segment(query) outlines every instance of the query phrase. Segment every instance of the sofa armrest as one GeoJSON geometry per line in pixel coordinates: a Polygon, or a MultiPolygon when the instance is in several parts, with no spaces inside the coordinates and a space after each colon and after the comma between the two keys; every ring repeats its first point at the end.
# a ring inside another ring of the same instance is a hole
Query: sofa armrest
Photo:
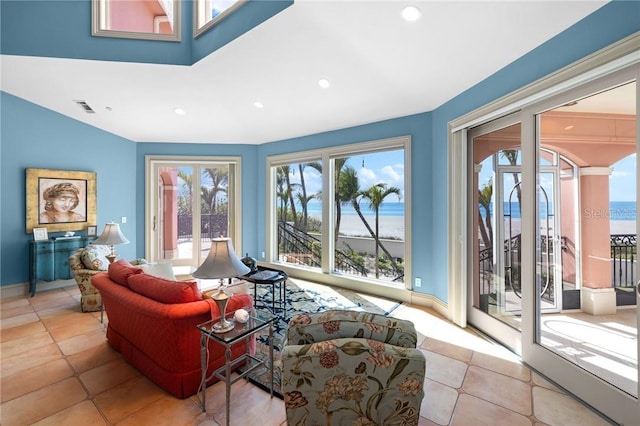
{"type": "Polygon", "coordinates": [[[342,310],[330,310],[319,313],[294,315],[290,321],[287,333],[287,341],[291,344],[302,344],[319,342],[331,339],[350,337],[357,338],[365,338],[402,347],[415,348],[417,343],[417,335],[414,324],[410,321],[389,317],[379,314],[358,311],[342,310]]]}
{"type": "Polygon", "coordinates": [[[397,424],[418,425],[420,408],[424,394],[423,385],[425,378],[426,362],[423,352],[414,348],[402,348],[367,339],[342,338],[311,344],[285,346],[282,351],[282,385],[288,424],[297,424],[305,418],[314,419],[316,423],[329,424],[360,424],[363,418],[369,419],[367,424],[397,424]]]}

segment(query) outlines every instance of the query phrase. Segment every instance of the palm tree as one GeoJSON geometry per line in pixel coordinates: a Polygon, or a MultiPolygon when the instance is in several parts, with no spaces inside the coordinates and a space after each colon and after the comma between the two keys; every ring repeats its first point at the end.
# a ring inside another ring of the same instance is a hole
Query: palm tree
{"type": "Polygon", "coordinates": [[[492,197],[493,185],[492,177],[488,183],[478,190],[478,215],[479,213],[478,219],[481,236],[485,247],[486,248],[492,247],[493,236],[490,212],[490,206],[492,197]],[[483,207],[485,214],[483,223],[480,207],[483,207]]]}
{"type": "MultiPolygon", "coordinates": [[[[379,278],[379,267],[378,263],[379,255],[379,248],[382,248],[391,261],[395,270],[397,270],[397,266],[393,258],[384,247],[380,241],[379,232],[379,210],[385,198],[395,194],[398,198],[399,201],[401,197],[401,192],[399,188],[391,186],[389,188],[386,183],[380,183],[370,187],[368,190],[360,192],[362,199],[368,200],[370,209],[374,211],[375,217],[375,233],[373,236],[375,240],[375,270],[376,278],[379,278]]],[[[360,218],[364,220],[363,216],[360,218]]]]}
{"type": "Polygon", "coordinates": [[[307,167],[311,167],[321,172],[322,171],[322,167],[320,162],[314,162],[310,163],[299,163],[298,165],[300,176],[300,187],[303,194],[298,194],[298,198],[301,202],[302,212],[302,226],[301,226],[304,231],[307,231],[308,225],[308,212],[307,205],[309,201],[316,197],[313,195],[308,197],[307,193],[304,175],[304,169],[307,167]],[[302,202],[304,199],[304,203],[302,202]]]}
{"type": "Polygon", "coordinates": [[[288,208],[289,196],[288,192],[288,188],[285,188],[285,173],[289,173],[282,167],[277,167],[276,172],[276,195],[280,202],[280,222],[286,222],[288,208]]]}
{"type": "Polygon", "coordinates": [[[225,166],[220,168],[206,168],[204,172],[210,176],[212,182],[212,186],[208,190],[207,204],[209,205],[211,214],[216,214],[216,205],[218,193],[227,193],[228,179],[229,175],[228,170],[225,166]]]}
{"type": "Polygon", "coordinates": [[[186,196],[179,196],[179,211],[186,214],[191,214],[192,208],[191,209],[192,191],[192,175],[187,173],[183,170],[178,170],[177,175],[181,181],[181,185],[186,191],[186,196]]]}

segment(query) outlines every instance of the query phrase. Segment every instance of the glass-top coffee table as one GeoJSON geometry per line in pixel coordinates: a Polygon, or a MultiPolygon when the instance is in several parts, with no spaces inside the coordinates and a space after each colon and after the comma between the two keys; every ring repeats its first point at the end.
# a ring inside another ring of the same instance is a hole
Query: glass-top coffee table
{"type": "Polygon", "coordinates": [[[220,318],[213,319],[197,326],[201,334],[201,370],[200,399],[202,410],[206,413],[206,383],[215,376],[226,384],[226,424],[229,425],[230,411],[230,393],[231,385],[244,377],[252,371],[262,365],[268,360],[270,364],[270,393],[273,398],[274,369],[273,364],[273,326],[276,316],[269,313],[256,311],[254,307],[243,307],[249,314],[248,322],[240,323],[234,319],[234,312],[227,313],[226,318],[234,321],[234,329],[224,333],[217,333],[213,331],[213,325],[217,323],[220,318]],[[269,328],[269,357],[261,360],[249,353],[250,344],[249,340],[264,328],[269,328]],[[225,365],[207,375],[208,359],[208,344],[210,340],[225,347],[225,365]],[[231,347],[243,341],[247,344],[245,353],[233,360],[231,347]],[[246,360],[246,368],[232,379],[231,374],[237,365],[246,360]]]}

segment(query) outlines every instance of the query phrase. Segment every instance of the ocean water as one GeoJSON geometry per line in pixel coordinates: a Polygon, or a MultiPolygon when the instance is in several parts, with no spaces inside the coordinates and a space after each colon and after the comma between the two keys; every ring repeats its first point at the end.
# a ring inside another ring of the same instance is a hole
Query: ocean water
{"type": "MultiPolygon", "coordinates": [[[[595,210],[585,209],[582,213],[584,217],[601,218],[609,218],[610,220],[621,221],[635,221],[637,216],[637,208],[635,202],[621,201],[611,201],[608,209],[595,210]]],[[[506,216],[510,214],[512,218],[520,218],[521,216],[519,206],[516,202],[512,204],[505,202],[503,208],[503,214],[506,216]]],[[[541,218],[546,216],[547,203],[541,203],[541,218]]],[[[481,206],[480,210],[482,217],[485,217],[485,210],[481,206]]],[[[550,213],[553,207],[550,203],[548,206],[550,213]]],[[[493,205],[490,205],[490,211],[493,215],[493,205]]]]}
{"type": "MultiPolygon", "coordinates": [[[[637,216],[637,208],[635,202],[623,201],[611,201],[609,209],[594,211],[586,210],[582,213],[587,217],[607,217],[611,220],[622,221],[635,221],[637,216]]],[[[380,208],[380,216],[403,216],[405,211],[404,202],[384,202],[380,208]]],[[[512,204],[504,203],[503,211],[505,215],[509,213],[515,218],[521,218],[519,204],[512,204]]],[[[310,202],[308,205],[308,213],[312,216],[321,216],[321,202],[310,202]]],[[[355,215],[357,214],[351,205],[342,205],[342,215],[355,215]]],[[[364,215],[369,215],[373,214],[367,203],[361,203],[361,209],[364,215]]],[[[484,209],[479,209],[484,218],[484,209]]],[[[542,209],[546,209],[546,204],[542,204],[542,209]]],[[[493,213],[493,206],[491,205],[491,213],[493,213]]],[[[550,210],[553,205],[549,205],[550,210]]],[[[545,216],[542,212],[540,216],[545,216]]],[[[301,207],[297,206],[298,210],[301,207]]]]}
{"type": "MultiPolygon", "coordinates": [[[[386,202],[381,204],[379,212],[380,216],[404,216],[404,202],[386,202]]],[[[309,216],[321,216],[322,212],[321,209],[323,205],[319,202],[309,202],[307,209],[309,216]]],[[[350,204],[341,206],[341,215],[358,215],[350,204]]],[[[370,210],[368,202],[361,202],[361,211],[365,216],[373,214],[373,210],[370,210]]],[[[297,206],[298,210],[301,207],[297,206]]]]}

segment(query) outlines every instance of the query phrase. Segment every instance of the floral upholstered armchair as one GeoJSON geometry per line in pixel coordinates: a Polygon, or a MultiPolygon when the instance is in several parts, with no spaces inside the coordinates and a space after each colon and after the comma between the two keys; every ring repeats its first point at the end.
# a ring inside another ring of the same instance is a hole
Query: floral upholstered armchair
{"type": "MultiPolygon", "coordinates": [[[[69,257],[68,261],[74,278],[81,292],[81,312],[89,312],[100,311],[102,308],[102,300],[98,290],[92,285],[91,278],[98,273],[108,270],[109,262],[106,256],[112,253],[108,246],[92,244],[86,247],[78,249],[69,257]]],[[[134,264],[146,263],[143,259],[139,259],[131,263],[134,264]]]]}
{"type": "Polygon", "coordinates": [[[416,347],[417,335],[412,322],[372,313],[340,310],[332,310],[320,313],[295,315],[290,321],[287,334],[288,341],[282,352],[282,386],[289,425],[418,425],[420,408],[424,393],[423,386],[425,378],[426,362],[423,353],[416,347]]]}

